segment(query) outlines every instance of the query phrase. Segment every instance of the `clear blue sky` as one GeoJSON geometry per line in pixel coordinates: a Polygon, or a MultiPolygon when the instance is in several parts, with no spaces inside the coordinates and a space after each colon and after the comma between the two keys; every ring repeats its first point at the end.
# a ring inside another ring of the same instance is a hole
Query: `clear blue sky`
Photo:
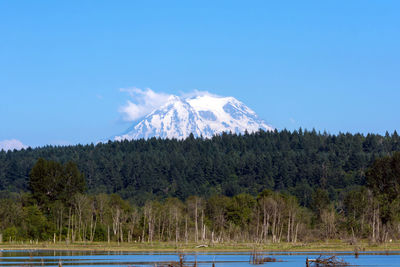
{"type": "Polygon", "coordinates": [[[94,142],[121,133],[132,124],[123,120],[119,110],[130,97],[119,88],[150,88],[158,93],[178,94],[196,89],[224,96],[234,96],[256,111],[260,117],[279,129],[313,128],[333,133],[342,132],[383,133],[399,130],[400,70],[400,1],[347,1],[170,1],[18,1],[6,0],[0,3],[0,140],[17,139],[26,145],[35,146],[49,144],[70,144],[94,142]]]}

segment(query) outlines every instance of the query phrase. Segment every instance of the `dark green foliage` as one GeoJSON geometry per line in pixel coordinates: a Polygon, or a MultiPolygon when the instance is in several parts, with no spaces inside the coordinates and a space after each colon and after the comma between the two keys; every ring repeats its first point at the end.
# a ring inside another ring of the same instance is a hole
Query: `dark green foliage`
{"type": "Polygon", "coordinates": [[[33,167],[30,173],[29,187],[32,192],[34,197],[40,205],[46,204],[52,202],[56,200],[62,184],[62,166],[60,163],[52,161],[47,161],[41,158],[37,162],[33,167]]]}
{"type": "Polygon", "coordinates": [[[326,190],[318,188],[312,195],[312,209],[318,214],[320,214],[322,210],[326,209],[329,206],[330,202],[328,193],[326,190]]]}
{"type": "Polygon", "coordinates": [[[391,156],[384,157],[376,160],[374,162],[367,172],[367,186],[372,189],[378,200],[381,206],[380,209],[380,215],[384,224],[395,219],[399,216],[400,208],[400,152],[396,152],[391,156]]]}
{"type": "Polygon", "coordinates": [[[19,239],[18,233],[18,229],[14,226],[13,226],[6,228],[3,232],[3,234],[4,240],[8,241],[12,241],[17,240],[18,237],[19,239]]]}
{"type": "Polygon", "coordinates": [[[105,225],[99,224],[96,228],[94,237],[94,241],[107,241],[107,229],[105,225]]]}
{"type": "Polygon", "coordinates": [[[370,201],[373,195],[364,187],[360,187],[346,193],[345,197],[343,202],[346,221],[346,225],[347,229],[357,236],[366,237],[369,233],[370,229],[367,227],[365,227],[365,222],[366,212],[371,205],[370,201]]]}
{"type": "Polygon", "coordinates": [[[388,199],[394,199],[400,195],[400,152],[398,152],[393,154],[393,156],[387,156],[376,160],[368,170],[367,173],[367,185],[373,190],[375,194],[380,195],[384,195],[388,199]]]}
{"type": "Polygon", "coordinates": [[[227,216],[228,220],[239,226],[244,226],[249,224],[251,219],[252,214],[256,203],[255,199],[250,195],[246,194],[240,194],[235,196],[230,200],[230,201],[227,207],[227,216]]]}
{"type": "Polygon", "coordinates": [[[72,162],[68,162],[63,165],[54,161],[48,161],[40,157],[30,172],[29,187],[32,192],[33,198],[37,200],[38,204],[43,206],[47,206],[57,200],[59,200],[63,203],[66,204],[70,203],[71,197],[75,194],[84,192],[85,188],[85,179],[83,174],[79,172],[76,164],[72,162]]]}
{"type": "Polygon", "coordinates": [[[22,229],[23,229],[26,234],[24,235],[30,237],[33,239],[45,240],[49,238],[49,234],[47,233],[51,233],[50,225],[48,223],[47,218],[43,215],[38,206],[34,205],[35,206],[29,206],[25,208],[24,209],[24,220],[22,229]]]}
{"type": "Polygon", "coordinates": [[[366,168],[377,158],[387,156],[400,147],[398,133],[383,136],[379,135],[341,134],[333,135],[300,129],[292,132],[286,130],[270,132],[261,131],[256,133],[243,135],[223,134],[210,140],[189,138],[185,140],[165,140],[153,138],[148,140],[127,141],[63,147],[48,147],[9,152],[0,152],[0,190],[19,192],[28,190],[29,173],[40,157],[49,163],[38,163],[43,168],[53,169],[51,175],[46,176],[46,183],[39,183],[41,194],[34,194],[39,201],[58,198],[67,199],[77,185],[72,183],[67,191],[61,192],[57,184],[60,173],[70,170],[73,174],[77,169],[73,167],[69,168],[69,161],[75,162],[81,172],[85,174],[87,188],[89,193],[117,193],[125,199],[130,199],[141,206],[149,199],[164,199],[168,197],[177,197],[182,200],[191,195],[208,196],[215,194],[233,196],[242,193],[256,195],[264,189],[280,190],[296,195],[302,205],[311,206],[311,193],[317,188],[328,190],[330,199],[335,201],[341,191],[354,185],[364,185],[366,168]]]}
{"type": "Polygon", "coordinates": [[[217,136],[210,140],[189,138],[181,141],[156,139],[116,142],[95,145],[63,147],[48,147],[0,153],[0,232],[5,240],[57,240],[65,242],[88,241],[104,241],[137,242],[198,240],[202,239],[220,242],[224,240],[274,242],[318,239],[322,238],[368,238],[374,242],[383,242],[400,235],[400,151],[400,140],[397,134],[381,136],[341,134],[337,135],[320,134],[299,129],[301,131],[261,132],[240,136],[229,134],[217,136]],[[84,195],[86,182],[89,193],[84,195]]]}
{"type": "Polygon", "coordinates": [[[10,198],[4,198],[0,199],[0,229],[4,229],[11,225],[18,226],[20,225],[23,219],[24,215],[22,210],[23,208],[21,202],[14,196],[7,196],[10,198]]]}

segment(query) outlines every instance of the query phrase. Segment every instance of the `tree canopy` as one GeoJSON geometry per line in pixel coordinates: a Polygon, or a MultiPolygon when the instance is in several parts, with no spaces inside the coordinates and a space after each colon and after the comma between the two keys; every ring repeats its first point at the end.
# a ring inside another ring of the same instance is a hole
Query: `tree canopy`
{"type": "MultiPolygon", "coordinates": [[[[197,195],[206,197],[216,194],[232,196],[242,193],[256,195],[264,189],[284,191],[296,196],[302,205],[311,206],[311,193],[318,188],[326,190],[330,200],[338,200],[341,193],[357,185],[365,185],[366,179],[365,173],[372,162],[377,158],[390,155],[394,151],[400,150],[400,140],[397,133],[382,135],[341,134],[335,135],[299,129],[299,131],[288,131],[260,132],[245,135],[223,134],[210,139],[190,138],[183,140],[166,140],[154,138],[147,140],[139,140],[59,147],[48,146],[40,148],[9,152],[0,151],[0,191],[11,191],[16,192],[29,190],[29,174],[39,158],[64,164],[72,160],[85,176],[88,193],[117,193],[125,199],[130,199],[142,205],[149,199],[164,199],[168,197],[176,197],[183,200],[192,195],[197,195]]],[[[54,173],[47,176],[46,185],[53,185],[58,182],[53,181],[61,172],[76,171],[67,164],[62,167],[53,162],[44,164],[41,168],[50,167],[54,173]]],[[[55,198],[53,190],[61,189],[47,188],[48,197],[55,198]]]]}
{"type": "Polygon", "coordinates": [[[291,242],[338,238],[347,239],[367,238],[373,242],[383,242],[400,237],[400,155],[397,134],[381,136],[343,135],[334,136],[304,131],[290,133],[284,131],[269,133],[262,132],[245,136],[225,135],[212,139],[162,140],[158,139],[117,142],[96,145],[31,149],[5,153],[0,151],[0,183],[3,189],[0,193],[0,232],[6,240],[56,240],[69,242],[84,241],[151,242],[155,241],[198,242],[250,241],[255,242],[291,242]],[[85,180],[90,191],[85,190],[85,180]],[[12,193],[16,189],[21,189],[19,193],[12,193]]]}
{"type": "Polygon", "coordinates": [[[58,200],[64,203],[69,203],[72,196],[78,193],[83,193],[85,190],[85,177],[78,169],[77,165],[72,162],[68,162],[63,165],[54,161],[48,161],[40,157],[30,172],[29,187],[32,192],[33,199],[36,199],[39,205],[46,205],[55,201],[58,200]]]}

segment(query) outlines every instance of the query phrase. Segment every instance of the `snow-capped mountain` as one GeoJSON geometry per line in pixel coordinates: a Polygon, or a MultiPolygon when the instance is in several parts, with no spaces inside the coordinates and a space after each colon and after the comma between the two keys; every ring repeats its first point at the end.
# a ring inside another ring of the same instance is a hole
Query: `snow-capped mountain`
{"type": "Polygon", "coordinates": [[[247,130],[249,132],[254,132],[260,129],[267,131],[273,130],[273,128],[257,117],[256,113],[241,102],[232,97],[217,97],[209,95],[204,95],[191,98],[184,98],[176,96],[169,97],[168,102],[158,109],[154,110],[135,126],[122,135],[114,137],[115,140],[128,140],[154,137],[182,139],[188,137],[192,132],[195,137],[201,137],[210,138],[217,134],[224,132],[243,133],[247,130]]]}

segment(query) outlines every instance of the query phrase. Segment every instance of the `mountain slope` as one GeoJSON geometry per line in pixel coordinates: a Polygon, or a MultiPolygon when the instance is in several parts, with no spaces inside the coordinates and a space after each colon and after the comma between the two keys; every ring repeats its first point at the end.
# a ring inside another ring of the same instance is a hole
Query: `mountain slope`
{"type": "Polygon", "coordinates": [[[196,137],[202,136],[206,138],[210,138],[215,135],[224,132],[243,133],[247,130],[249,132],[254,132],[260,129],[267,131],[273,130],[273,128],[257,117],[256,113],[239,101],[232,97],[217,97],[209,95],[203,95],[192,98],[183,98],[176,96],[171,96],[163,106],[153,111],[134,127],[121,136],[116,136],[114,140],[128,140],[154,137],[182,139],[188,137],[191,133],[196,137]]]}

